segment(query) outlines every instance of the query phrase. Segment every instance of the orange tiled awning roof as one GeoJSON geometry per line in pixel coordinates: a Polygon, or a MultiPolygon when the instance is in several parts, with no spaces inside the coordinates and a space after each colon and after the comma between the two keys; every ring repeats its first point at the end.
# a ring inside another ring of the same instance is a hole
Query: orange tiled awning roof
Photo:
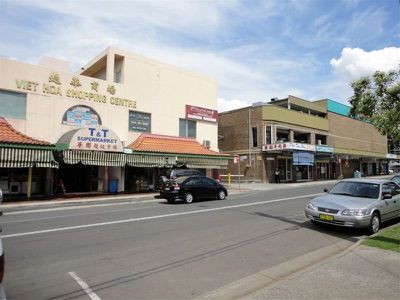
{"type": "Polygon", "coordinates": [[[142,152],[170,153],[179,154],[205,155],[210,156],[226,156],[226,155],[209,149],[203,146],[193,138],[188,138],[168,136],[164,135],[148,134],[141,134],[135,141],[127,147],[135,151],[142,152]]]}
{"type": "Polygon", "coordinates": [[[0,143],[5,144],[21,144],[25,145],[44,146],[52,146],[52,144],[48,142],[32,138],[16,130],[2,117],[0,117],[0,143]]]}

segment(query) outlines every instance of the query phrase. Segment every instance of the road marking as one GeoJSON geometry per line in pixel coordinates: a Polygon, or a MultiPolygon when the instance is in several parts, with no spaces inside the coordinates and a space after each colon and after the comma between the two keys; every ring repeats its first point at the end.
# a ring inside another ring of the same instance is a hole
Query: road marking
{"type": "Polygon", "coordinates": [[[40,234],[78,229],[110,225],[119,224],[149,220],[159,219],[178,216],[195,214],[209,212],[224,210],[235,208],[245,207],[266,204],[304,198],[313,197],[324,193],[318,193],[316,194],[312,194],[300,196],[269,200],[244,204],[234,205],[222,207],[205,209],[185,212],[175,213],[146,217],[136,218],[114,221],[105,222],[74,226],[65,227],[45,230],[35,231],[20,233],[6,235],[0,236],[4,239],[7,238],[40,234]]]}
{"type": "Polygon", "coordinates": [[[76,281],[88,295],[92,300],[101,300],[101,298],[97,296],[85,282],[74,272],[69,272],[68,274],[76,280],[76,281]]]}
{"type": "Polygon", "coordinates": [[[126,205],[140,203],[144,203],[159,202],[163,199],[154,199],[156,200],[151,200],[128,202],[108,203],[98,204],[82,205],[74,206],[70,206],[51,208],[36,209],[30,210],[18,211],[8,212],[4,212],[4,215],[11,215],[28,214],[35,213],[48,212],[55,211],[72,210],[84,208],[103,207],[111,206],[126,205]]]}
{"type": "Polygon", "coordinates": [[[64,218],[79,217],[93,215],[98,215],[111,213],[122,212],[135,211],[144,209],[155,208],[160,207],[158,206],[152,205],[154,206],[147,206],[131,208],[120,209],[95,212],[88,212],[80,214],[54,215],[56,216],[48,217],[42,217],[38,216],[37,218],[26,219],[22,219],[9,221],[2,221],[1,224],[9,224],[16,223],[31,222],[47,220],[58,219],[64,218]]]}

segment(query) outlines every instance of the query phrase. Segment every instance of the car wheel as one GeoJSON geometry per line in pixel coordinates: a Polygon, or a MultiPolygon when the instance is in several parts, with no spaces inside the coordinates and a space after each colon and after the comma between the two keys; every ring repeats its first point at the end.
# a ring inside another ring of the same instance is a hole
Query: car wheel
{"type": "Polygon", "coordinates": [[[173,204],[175,203],[175,199],[167,199],[168,203],[173,204]]]}
{"type": "Polygon", "coordinates": [[[226,194],[225,193],[223,190],[220,190],[218,193],[217,199],[218,198],[220,200],[224,200],[226,198],[226,194]]]}
{"type": "Polygon", "coordinates": [[[368,228],[368,232],[371,236],[372,235],[378,232],[380,228],[380,218],[379,214],[375,212],[375,213],[372,214],[369,227],[368,228]]]}
{"type": "Polygon", "coordinates": [[[184,197],[184,199],[185,203],[189,204],[193,202],[194,198],[192,194],[190,193],[186,193],[184,197]]]}

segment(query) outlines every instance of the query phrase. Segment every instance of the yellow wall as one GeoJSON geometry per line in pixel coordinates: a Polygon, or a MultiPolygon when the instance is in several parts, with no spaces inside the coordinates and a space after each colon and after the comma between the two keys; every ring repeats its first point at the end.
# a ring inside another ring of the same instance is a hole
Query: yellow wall
{"type": "Polygon", "coordinates": [[[267,105],[262,108],[262,119],[265,121],[273,121],[287,123],[306,127],[316,129],[327,131],[329,130],[329,124],[327,119],[315,116],[300,112],[290,110],[276,106],[272,105],[267,105]]]}

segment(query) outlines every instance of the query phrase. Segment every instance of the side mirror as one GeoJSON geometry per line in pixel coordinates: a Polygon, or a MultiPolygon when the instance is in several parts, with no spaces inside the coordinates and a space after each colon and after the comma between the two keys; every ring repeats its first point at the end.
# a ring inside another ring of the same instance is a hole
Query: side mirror
{"type": "Polygon", "coordinates": [[[329,189],[325,188],[324,187],[323,192],[327,193],[329,191],[327,190],[329,189]]]}
{"type": "Polygon", "coordinates": [[[382,200],[388,199],[392,199],[392,196],[390,192],[383,192],[382,195],[382,200]]]}

